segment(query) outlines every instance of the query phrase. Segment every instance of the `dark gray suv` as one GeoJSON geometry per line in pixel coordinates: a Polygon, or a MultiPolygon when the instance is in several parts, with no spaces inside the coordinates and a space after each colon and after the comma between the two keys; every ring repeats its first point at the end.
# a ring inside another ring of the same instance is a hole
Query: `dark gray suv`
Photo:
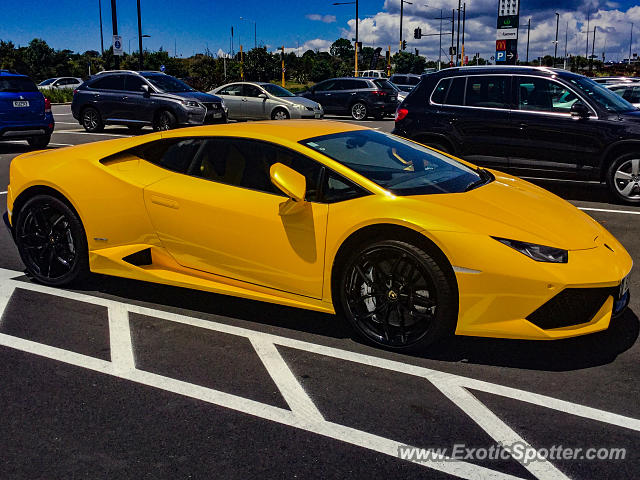
{"type": "Polygon", "coordinates": [[[191,126],[216,123],[227,123],[227,109],[222,99],[216,96],[197,91],[178,79],[160,72],[140,72],[119,70],[102,72],[84,83],[75,91],[71,107],[74,118],[89,132],[100,132],[106,124],[117,125],[125,125],[133,131],[137,131],[148,125],[152,126],[155,130],[166,130],[181,126],[191,126]]]}

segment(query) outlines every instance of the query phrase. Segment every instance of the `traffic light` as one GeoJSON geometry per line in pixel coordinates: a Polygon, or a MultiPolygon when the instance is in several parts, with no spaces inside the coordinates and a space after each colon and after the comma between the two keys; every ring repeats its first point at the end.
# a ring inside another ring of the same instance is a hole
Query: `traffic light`
{"type": "Polygon", "coordinates": [[[402,43],[402,50],[406,50],[407,44],[406,40],[403,40],[402,43]]]}
{"type": "Polygon", "coordinates": [[[414,29],[414,39],[421,39],[422,33],[421,34],[421,29],[419,26],[418,28],[414,29]]]}
{"type": "Polygon", "coordinates": [[[390,62],[390,52],[388,51],[385,53],[386,57],[385,55],[386,63],[389,64],[390,62]]]}
{"type": "Polygon", "coordinates": [[[419,56],[419,51],[416,47],[415,51],[415,55],[418,56],[419,56]]]}

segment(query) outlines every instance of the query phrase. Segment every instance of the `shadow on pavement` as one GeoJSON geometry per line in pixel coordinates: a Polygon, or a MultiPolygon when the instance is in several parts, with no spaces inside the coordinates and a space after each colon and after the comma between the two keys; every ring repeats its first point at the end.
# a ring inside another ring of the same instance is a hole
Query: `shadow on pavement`
{"type": "Polygon", "coordinates": [[[525,179],[543,188],[566,200],[594,202],[609,203],[616,203],[613,198],[609,193],[605,184],[572,182],[567,181],[543,180],[537,180],[525,179]]]}

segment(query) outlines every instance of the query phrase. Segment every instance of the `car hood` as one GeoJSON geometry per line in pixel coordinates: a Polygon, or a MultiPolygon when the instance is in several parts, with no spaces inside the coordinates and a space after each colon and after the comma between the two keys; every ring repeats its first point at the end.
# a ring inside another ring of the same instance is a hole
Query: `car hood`
{"type": "MultiPolygon", "coordinates": [[[[619,114],[621,118],[628,121],[632,121],[636,123],[640,121],[640,110],[636,110],[632,111],[626,112],[619,114]]],[[[634,104],[635,107],[639,104],[634,104]]]]}
{"type": "Polygon", "coordinates": [[[172,92],[164,93],[159,94],[161,95],[181,100],[184,99],[195,100],[201,102],[220,102],[221,98],[217,96],[202,92],[196,91],[192,92],[179,92],[170,93],[172,92]]]}
{"type": "Polygon", "coordinates": [[[287,103],[298,104],[314,108],[318,105],[318,103],[310,99],[304,97],[297,96],[293,97],[276,97],[277,100],[287,103]]]}
{"type": "Polygon", "coordinates": [[[590,217],[569,203],[545,190],[523,180],[497,172],[492,172],[496,177],[494,181],[468,192],[451,194],[412,196],[408,197],[423,204],[428,202],[430,211],[437,212],[442,228],[476,233],[545,245],[568,250],[581,250],[597,247],[596,238],[606,235],[604,228],[590,217]]]}

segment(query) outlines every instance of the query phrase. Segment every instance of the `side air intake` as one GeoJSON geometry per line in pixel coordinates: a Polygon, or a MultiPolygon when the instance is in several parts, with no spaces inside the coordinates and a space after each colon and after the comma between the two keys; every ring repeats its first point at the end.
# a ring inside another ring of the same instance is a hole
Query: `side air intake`
{"type": "Polygon", "coordinates": [[[123,258],[123,262],[124,261],[133,265],[138,266],[144,266],[152,264],[152,259],[150,247],[142,250],[129,255],[123,258]]]}

